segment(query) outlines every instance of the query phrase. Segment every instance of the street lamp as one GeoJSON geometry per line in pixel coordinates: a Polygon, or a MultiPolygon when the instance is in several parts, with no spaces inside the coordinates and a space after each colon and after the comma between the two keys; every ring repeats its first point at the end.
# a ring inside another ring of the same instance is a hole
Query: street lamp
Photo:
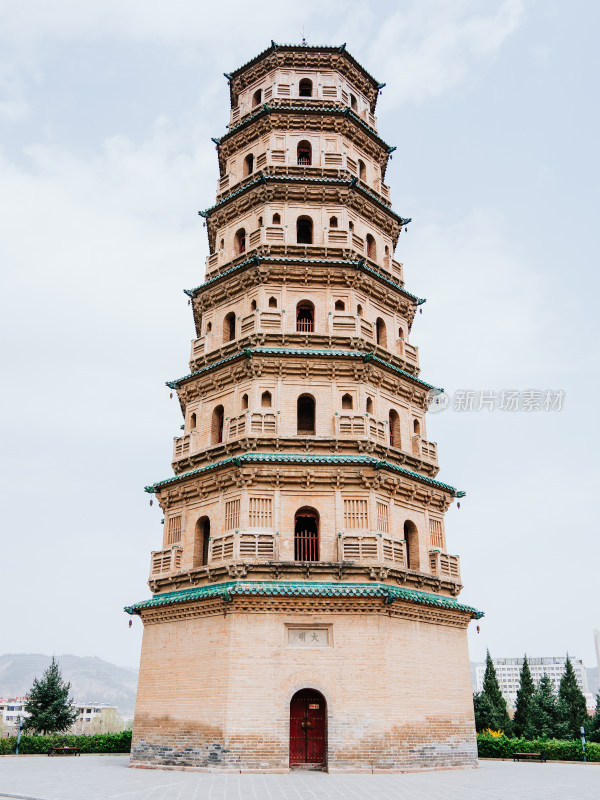
{"type": "Polygon", "coordinates": [[[23,721],[22,717],[19,713],[18,718],[18,728],[17,739],[16,744],[15,755],[19,755],[19,746],[21,738],[22,725],[23,721]]]}

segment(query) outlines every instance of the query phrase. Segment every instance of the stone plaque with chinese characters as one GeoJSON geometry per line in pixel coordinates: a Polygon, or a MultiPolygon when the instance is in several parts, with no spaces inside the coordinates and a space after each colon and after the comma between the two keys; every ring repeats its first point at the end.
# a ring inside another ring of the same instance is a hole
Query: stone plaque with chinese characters
{"type": "Polygon", "coordinates": [[[300,628],[290,627],[288,630],[288,644],[293,646],[320,647],[326,647],[330,646],[330,633],[329,628],[300,628]]]}

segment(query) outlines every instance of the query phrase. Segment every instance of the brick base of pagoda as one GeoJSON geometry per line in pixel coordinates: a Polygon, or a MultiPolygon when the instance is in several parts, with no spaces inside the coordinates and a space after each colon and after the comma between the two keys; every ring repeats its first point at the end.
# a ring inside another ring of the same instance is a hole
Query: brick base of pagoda
{"type": "Polygon", "coordinates": [[[324,699],[323,767],[331,771],[412,770],[474,766],[477,758],[466,631],[470,615],[463,607],[443,608],[373,596],[359,596],[269,596],[225,595],[141,609],[145,629],[131,758],[131,766],[194,768],[231,771],[287,771],[290,767],[290,703],[300,690],[312,689],[324,699]]]}

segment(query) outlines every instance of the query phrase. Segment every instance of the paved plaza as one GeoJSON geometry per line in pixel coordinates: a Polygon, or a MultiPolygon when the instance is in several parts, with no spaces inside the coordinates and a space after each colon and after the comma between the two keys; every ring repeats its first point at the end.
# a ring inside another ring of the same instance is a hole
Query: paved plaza
{"type": "Polygon", "coordinates": [[[325,773],[296,772],[288,774],[224,774],[153,770],[128,769],[129,756],[90,756],[75,758],[50,758],[43,756],[0,757],[0,796],[28,800],[340,800],[458,800],[596,800],[600,797],[600,765],[592,764],[481,762],[479,769],[388,775],[329,775],[325,773]]]}

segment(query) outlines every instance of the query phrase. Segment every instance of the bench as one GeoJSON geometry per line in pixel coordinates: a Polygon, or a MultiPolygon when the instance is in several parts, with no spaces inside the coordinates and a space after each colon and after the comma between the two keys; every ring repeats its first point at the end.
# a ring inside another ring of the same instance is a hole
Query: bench
{"type": "Polygon", "coordinates": [[[541,762],[546,762],[546,758],[544,753],[528,752],[530,753],[512,753],[513,761],[518,761],[522,759],[526,760],[531,759],[539,760],[541,762]]]}
{"type": "Polygon", "coordinates": [[[63,747],[51,747],[48,752],[48,756],[61,755],[69,755],[80,756],[81,752],[81,748],[77,747],[71,747],[65,746],[63,747]]]}

